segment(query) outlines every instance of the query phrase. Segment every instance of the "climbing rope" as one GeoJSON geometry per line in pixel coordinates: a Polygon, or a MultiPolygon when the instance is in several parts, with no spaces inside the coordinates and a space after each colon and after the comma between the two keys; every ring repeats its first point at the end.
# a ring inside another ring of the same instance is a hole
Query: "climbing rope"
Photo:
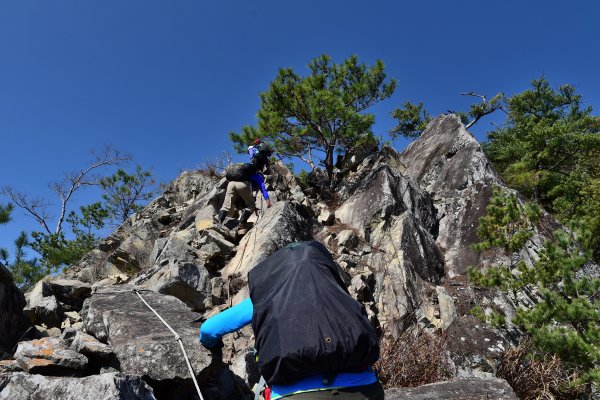
{"type": "Polygon", "coordinates": [[[173,334],[178,342],[180,346],[182,351],[189,370],[196,389],[199,396],[201,400],[204,400],[199,387],[192,367],[182,342],[182,340],[179,334],[173,330],[169,324],[147,303],[141,295],[137,289],[133,291],[139,296],[142,301],[160,320],[173,334]]]}
{"type": "Polygon", "coordinates": [[[260,379],[256,387],[255,393],[254,400],[259,400],[261,392],[262,392],[263,388],[267,386],[266,383],[265,379],[261,374],[260,379]]]}

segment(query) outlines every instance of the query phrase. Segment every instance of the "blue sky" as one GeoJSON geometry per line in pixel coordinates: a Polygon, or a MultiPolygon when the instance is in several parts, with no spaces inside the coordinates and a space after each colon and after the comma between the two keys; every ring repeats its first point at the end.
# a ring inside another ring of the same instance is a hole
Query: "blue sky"
{"type": "MultiPolygon", "coordinates": [[[[458,94],[467,90],[492,95],[501,90],[509,95],[525,90],[531,80],[544,74],[554,85],[573,83],[588,105],[600,110],[600,53],[596,50],[600,32],[597,26],[600,3],[592,1],[357,1],[353,0],[267,1],[81,1],[3,0],[0,4],[0,134],[3,151],[0,160],[0,186],[11,185],[22,192],[56,201],[46,184],[61,178],[63,172],[83,168],[90,157],[89,150],[111,144],[133,155],[136,163],[151,169],[158,180],[167,183],[183,170],[197,168],[231,146],[227,134],[245,124],[253,124],[259,105],[259,93],[266,89],[280,67],[291,67],[303,75],[310,59],[327,52],[338,63],[354,53],[367,64],[383,59],[388,76],[399,80],[395,95],[372,109],[376,116],[375,133],[385,137],[394,123],[388,113],[406,100],[423,101],[432,114],[464,109],[473,101],[458,94]]],[[[39,229],[33,220],[16,209],[12,223],[0,227],[0,247],[10,247],[19,231],[39,229]]],[[[97,192],[79,192],[74,199],[73,206],[95,201],[97,192]]],[[[473,131],[481,140],[497,116],[478,124],[473,131]]],[[[406,143],[400,140],[395,144],[400,150],[406,143]]]]}

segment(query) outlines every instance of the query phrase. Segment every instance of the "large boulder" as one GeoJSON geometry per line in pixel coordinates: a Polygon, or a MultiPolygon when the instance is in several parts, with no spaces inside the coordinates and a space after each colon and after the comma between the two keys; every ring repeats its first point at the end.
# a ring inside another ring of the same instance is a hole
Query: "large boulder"
{"type": "Polygon", "coordinates": [[[157,258],[155,266],[146,271],[134,279],[133,283],[164,294],[175,296],[194,310],[202,311],[211,303],[206,302],[211,293],[210,276],[204,265],[206,257],[203,257],[202,253],[190,245],[194,236],[188,231],[183,231],[171,236],[157,258]]]}
{"type": "MultiPolygon", "coordinates": [[[[134,287],[123,285],[107,289],[100,289],[85,301],[82,313],[85,330],[101,341],[110,344],[119,362],[121,371],[129,375],[146,376],[156,381],[189,379],[190,375],[184,358],[178,343],[170,331],[133,291],[134,287]]],[[[192,311],[182,302],[176,298],[143,289],[140,294],[147,303],[157,311],[180,336],[196,375],[200,374],[212,364],[212,358],[210,352],[200,345],[198,339],[198,330],[200,315],[192,311]]]]}
{"type": "Polygon", "coordinates": [[[443,321],[433,321],[431,317],[426,317],[428,307],[433,304],[434,286],[438,284],[444,275],[443,255],[436,244],[433,237],[419,222],[412,213],[407,212],[399,217],[391,218],[389,222],[382,222],[376,226],[372,234],[372,240],[373,252],[365,257],[365,261],[376,277],[376,287],[375,298],[379,312],[379,320],[382,326],[389,334],[396,336],[412,325],[414,318],[407,318],[414,315],[428,327],[433,323],[434,326],[441,326],[443,321]]]}
{"type": "Polygon", "coordinates": [[[54,280],[48,280],[46,283],[55,297],[61,302],[78,310],[81,309],[84,300],[91,295],[91,285],[77,280],[61,279],[54,280]]]}
{"type": "Polygon", "coordinates": [[[28,322],[22,311],[26,303],[24,295],[16,286],[9,271],[0,263],[0,359],[2,359],[7,355],[12,354],[14,347],[21,336],[28,326],[28,322]]]}
{"type": "Polygon", "coordinates": [[[311,226],[309,221],[304,215],[303,207],[291,202],[284,201],[275,203],[257,222],[253,228],[245,235],[238,245],[236,254],[221,271],[223,279],[238,277],[245,281],[250,270],[260,262],[281,248],[293,242],[311,239],[311,226]]]}
{"type": "Polygon", "coordinates": [[[128,376],[114,373],[109,373],[81,378],[63,377],[47,377],[40,375],[32,375],[24,373],[14,373],[10,374],[0,374],[0,400],[39,400],[43,399],[78,400],[84,399],[89,400],[155,400],[152,389],[139,377],[128,376]]]}
{"type": "Polygon", "coordinates": [[[494,378],[467,378],[450,381],[434,383],[413,388],[396,388],[385,390],[385,398],[388,400],[436,400],[440,399],[453,400],[475,400],[479,399],[502,400],[517,400],[518,398],[505,380],[494,378]]]}
{"type": "Polygon", "coordinates": [[[51,289],[47,282],[51,277],[47,277],[40,281],[25,295],[27,303],[23,310],[25,313],[33,323],[42,323],[49,327],[59,327],[64,317],[64,307],[53,294],[51,289]]]}
{"type": "Polygon", "coordinates": [[[440,220],[438,242],[444,251],[445,259],[449,277],[465,275],[467,266],[476,265],[479,261],[479,253],[469,246],[477,241],[477,229],[479,220],[485,213],[487,204],[492,194],[493,186],[501,183],[499,177],[477,141],[465,128],[456,115],[439,116],[431,122],[418,140],[412,142],[402,154],[402,160],[406,168],[406,173],[425,190],[433,196],[440,220]]]}
{"type": "Polygon", "coordinates": [[[65,370],[83,370],[87,367],[88,359],[83,355],[69,348],[68,344],[59,338],[53,337],[47,337],[38,340],[26,341],[20,342],[14,356],[20,367],[24,370],[31,373],[43,373],[51,375],[61,373],[65,370]]]}
{"type": "Polygon", "coordinates": [[[71,343],[70,348],[74,350],[91,358],[107,358],[111,357],[114,353],[109,345],[106,344],[99,341],[94,337],[81,331],[76,331],[73,339],[71,343]]]}

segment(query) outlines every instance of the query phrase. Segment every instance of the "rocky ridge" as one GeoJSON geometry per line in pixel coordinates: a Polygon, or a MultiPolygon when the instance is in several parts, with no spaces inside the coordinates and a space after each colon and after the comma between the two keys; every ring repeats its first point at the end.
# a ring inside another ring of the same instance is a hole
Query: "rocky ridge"
{"type": "MultiPolygon", "coordinates": [[[[480,146],[454,115],[436,117],[421,137],[400,154],[387,146],[377,153],[349,160],[336,172],[334,188],[326,194],[314,187],[302,187],[282,163],[273,165],[266,184],[275,204],[269,209],[257,198],[260,214],[251,218],[253,225],[242,237],[233,220],[225,221],[229,229],[217,229],[211,220],[224,199],[226,180],[206,171],[187,171],[170,184],[165,192],[100,243],[95,249],[59,277],[47,277],[22,299],[0,265],[0,348],[8,357],[0,365],[0,399],[79,398],[86,386],[110,399],[195,398],[195,391],[176,339],[139,298],[139,294],[167,320],[182,338],[205,399],[247,399],[259,378],[254,361],[252,329],[247,327],[224,338],[222,347],[211,351],[198,344],[198,327],[204,319],[248,296],[246,275],[253,266],[288,243],[315,238],[325,244],[334,255],[351,294],[364,304],[371,320],[381,333],[395,337],[408,330],[445,331],[448,338],[445,358],[452,368],[453,381],[411,389],[392,389],[387,398],[516,398],[506,383],[493,377],[499,358],[519,332],[495,330],[468,313],[473,306],[501,308],[509,318],[513,311],[510,301],[494,291],[475,291],[466,280],[466,267],[490,262],[469,247],[477,240],[476,228],[495,185],[504,186],[480,146]],[[24,321],[30,321],[33,340],[23,340],[24,321]],[[468,390],[477,378],[477,389],[468,390]]],[[[531,260],[555,224],[547,218],[528,245],[524,255],[531,260]]]]}

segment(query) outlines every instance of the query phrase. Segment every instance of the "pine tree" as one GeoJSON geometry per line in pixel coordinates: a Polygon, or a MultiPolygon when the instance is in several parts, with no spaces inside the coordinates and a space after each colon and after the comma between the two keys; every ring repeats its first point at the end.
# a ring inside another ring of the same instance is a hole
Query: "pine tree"
{"type": "Polygon", "coordinates": [[[600,384],[600,297],[600,279],[588,277],[582,272],[587,264],[591,262],[591,256],[580,249],[573,233],[557,231],[552,240],[548,240],[539,254],[539,259],[531,266],[517,256],[532,236],[531,230],[539,216],[539,208],[530,204],[521,205],[515,195],[496,189],[487,209],[487,213],[480,221],[478,232],[481,241],[474,246],[481,251],[497,251],[512,260],[507,264],[500,264],[485,268],[469,268],[469,278],[475,285],[483,287],[495,287],[512,294],[514,301],[519,307],[513,321],[530,334],[535,345],[543,351],[558,355],[571,369],[579,374],[579,382],[600,384]],[[528,308],[519,302],[517,294],[525,288],[539,293],[539,298],[535,306],[528,308]]]}
{"type": "Polygon", "coordinates": [[[50,272],[39,264],[39,260],[36,258],[27,259],[25,249],[30,246],[29,238],[25,232],[21,232],[14,242],[15,247],[14,256],[14,260],[9,261],[9,252],[5,249],[0,249],[0,261],[7,266],[12,276],[15,283],[21,290],[26,291],[33,287],[37,282],[50,272]]]}
{"type": "Polygon", "coordinates": [[[596,260],[600,261],[600,185],[600,118],[591,114],[592,107],[583,107],[583,101],[572,86],[566,85],[553,89],[544,77],[533,81],[531,88],[509,98],[506,107],[508,116],[503,125],[488,134],[488,140],[484,145],[484,150],[508,184],[527,197],[540,203],[545,209],[553,214],[563,223],[577,230],[581,243],[592,251],[596,260]]]}
{"type": "Polygon", "coordinates": [[[385,83],[384,63],[379,60],[371,67],[364,64],[360,64],[356,56],[351,56],[341,64],[335,64],[329,56],[323,55],[311,61],[309,65],[310,74],[303,78],[290,69],[281,69],[267,91],[260,94],[261,102],[257,126],[244,126],[241,133],[231,132],[230,137],[238,152],[245,152],[248,145],[253,143],[255,137],[268,141],[275,152],[284,157],[295,157],[303,160],[315,171],[319,160],[325,168],[329,181],[331,181],[334,167],[334,155],[336,151],[348,152],[358,148],[373,147],[378,143],[371,130],[375,117],[365,111],[373,105],[391,96],[396,86],[395,80],[385,83]]]}
{"type": "Polygon", "coordinates": [[[128,174],[124,169],[118,169],[116,173],[111,176],[100,179],[100,185],[103,191],[104,206],[110,218],[120,224],[124,222],[133,214],[141,210],[144,207],[139,203],[149,200],[154,194],[154,186],[155,182],[150,171],[145,171],[138,165],[134,174],[128,174]]]}
{"type": "Polygon", "coordinates": [[[392,117],[398,120],[398,124],[389,132],[394,139],[400,135],[412,139],[418,138],[425,129],[431,118],[430,114],[423,108],[423,102],[416,105],[412,104],[409,100],[402,105],[391,112],[392,117]]]}

